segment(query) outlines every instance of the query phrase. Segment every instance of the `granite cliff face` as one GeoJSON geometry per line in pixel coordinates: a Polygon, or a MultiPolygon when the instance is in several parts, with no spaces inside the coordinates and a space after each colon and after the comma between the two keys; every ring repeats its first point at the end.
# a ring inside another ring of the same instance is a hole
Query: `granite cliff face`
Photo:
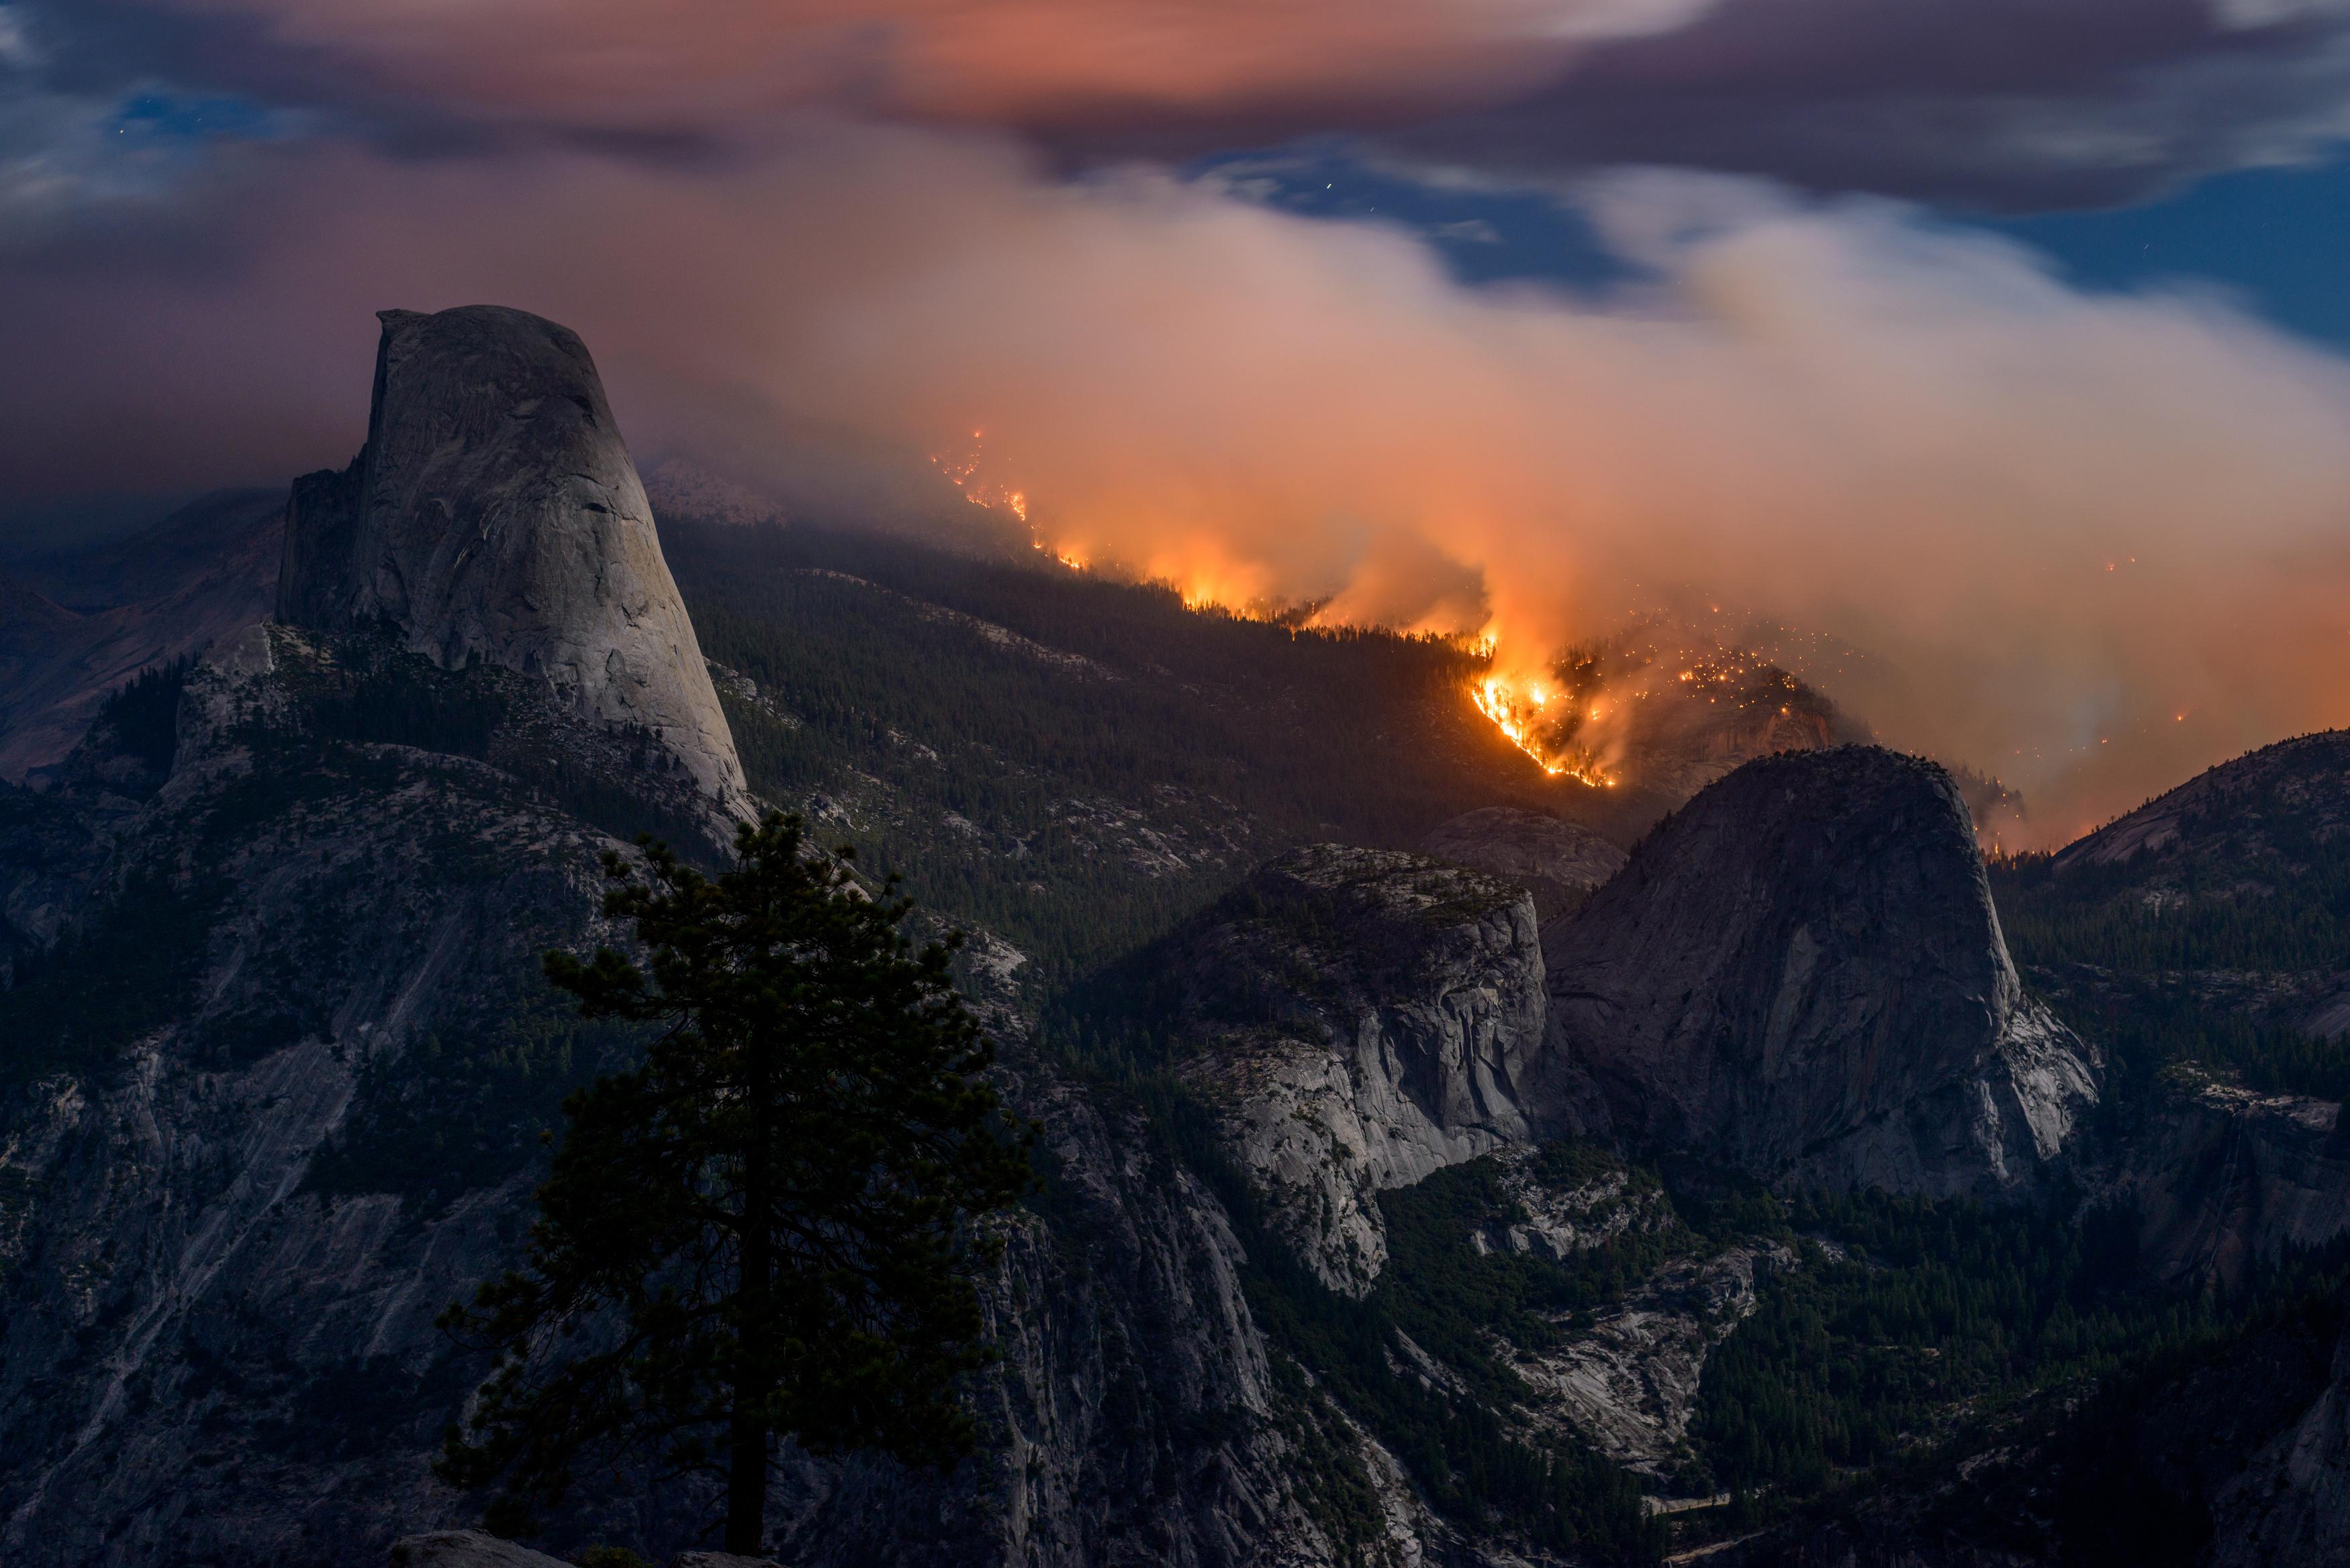
{"type": "MultiPolygon", "coordinates": [[[[485,1370],[432,1326],[438,1309],[511,1262],[525,1226],[550,1096],[629,1049],[530,1001],[536,951],[602,940],[596,857],[614,842],[493,761],[332,732],[348,720],[353,683],[403,677],[420,701],[439,692],[443,671],[362,639],[256,626],[216,649],[187,680],[173,771],[112,826],[89,882],[55,893],[103,931],[141,909],[141,1008],[112,1034],[68,1023],[10,1042],[0,1087],[0,1557],[45,1568],[233,1561],[374,1562],[395,1535],[472,1519],[475,1505],[429,1477],[439,1432],[485,1370]]],[[[1294,1369],[1268,1341],[1240,1284],[1243,1256],[1222,1209],[1130,1110],[1107,1109],[1033,1048],[1005,981],[1021,955],[981,939],[964,980],[1004,1046],[1003,1085],[1014,1109],[1045,1125],[1050,1199],[1017,1221],[986,1304],[1005,1355],[972,1392],[990,1441],[951,1478],[909,1473],[887,1463],[798,1464],[776,1495],[778,1545],[804,1563],[1337,1563],[1367,1550],[1409,1563],[1453,1541],[1388,1454],[1327,1402],[1300,1402],[1294,1369]],[[1335,1452],[1376,1503],[1377,1523],[1335,1511],[1317,1478],[1335,1452]]],[[[694,1543],[704,1501],[686,1489],[648,1487],[583,1503],[549,1535],[552,1544],[619,1537],[661,1552],[694,1543]]],[[[563,743],[558,720],[512,704],[497,710],[544,744],[563,743]]],[[[71,793],[0,798],[68,815],[89,804],[71,793]]],[[[601,729],[573,719],[579,766],[598,764],[601,729]]],[[[445,676],[463,694],[511,673],[481,668],[445,676]]],[[[102,760],[85,755],[70,777],[103,778],[102,760]]]]}
{"type": "Polygon", "coordinates": [[[1872,747],[1758,759],[1708,789],[1656,831],[1580,913],[1545,936],[1552,1048],[1597,1081],[1619,1136],[1640,1151],[1720,1159],[1772,1180],[1935,1195],[2012,1193],[2030,1185],[2062,1152],[2098,1091],[2095,1054],[2023,993],[2000,930],[1965,808],[1949,775],[1931,764],[1872,747]]]}
{"type": "Polygon", "coordinates": [[[2304,1096],[2262,1094],[2184,1068],[2165,1084],[2160,1100],[2134,1135],[2112,1183],[2140,1214],[2142,1262],[2152,1277],[2181,1288],[2235,1287],[2262,1259],[2272,1260],[2287,1248],[2320,1248],[2350,1231],[2350,1143],[2342,1137],[2340,1105],[2304,1096]]]}
{"type": "Polygon", "coordinates": [[[1488,876],[1393,853],[1322,845],[1279,858],[1168,944],[1154,961],[1168,979],[1159,1002],[1180,1033],[1180,1071],[1218,1110],[1232,1155],[1266,1198],[1281,1232],[1331,1287],[1360,1295],[1384,1268],[1388,1250],[1376,1194],[1551,1130],[1547,1103],[1561,1096],[1544,1076],[1541,954],[1530,895],[1488,876]]]}
{"type": "MultiPolygon", "coordinates": [[[[591,936],[602,836],[538,805],[481,763],[392,747],[315,749],[287,732],[299,710],[287,678],[323,652],[295,633],[255,626],[216,649],[188,680],[175,772],[116,832],[115,848],[76,919],[140,951],[134,973],[66,979],[73,1000],[109,987],[137,1005],[82,1009],[10,1042],[0,1140],[0,1557],[28,1563],[156,1563],[362,1542],[447,1508],[422,1469],[435,1420],[478,1375],[432,1326],[436,1305],[507,1254],[526,1201],[526,1182],[466,1177],[444,1132],[478,1113],[458,1091],[416,1118],[433,1042],[495,1033],[539,943],[591,936]],[[352,1183],[326,1176],[336,1147],[409,1172],[352,1183]]],[[[47,1018],[36,995],[9,1013],[27,1032],[47,1018]]]]}
{"type": "Polygon", "coordinates": [[[286,622],[336,632],[389,624],[407,648],[452,670],[477,659],[546,680],[584,718],[655,737],[712,798],[733,807],[744,798],[742,769],[688,617],[658,545],[650,505],[585,345],[569,329],[515,309],[473,306],[433,314],[384,311],[367,443],[349,468],[296,481],[287,519],[277,610],[286,622]]]}

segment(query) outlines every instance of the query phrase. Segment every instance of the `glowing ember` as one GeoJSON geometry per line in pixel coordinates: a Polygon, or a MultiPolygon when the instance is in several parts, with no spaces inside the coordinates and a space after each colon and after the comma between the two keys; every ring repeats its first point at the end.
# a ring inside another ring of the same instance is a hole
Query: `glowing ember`
{"type": "Polygon", "coordinates": [[[982,430],[972,431],[971,448],[959,453],[931,453],[930,461],[946,479],[962,490],[967,502],[983,508],[1005,511],[1024,524],[1029,521],[1028,497],[1024,491],[1007,489],[980,476],[983,452],[982,430]]]}

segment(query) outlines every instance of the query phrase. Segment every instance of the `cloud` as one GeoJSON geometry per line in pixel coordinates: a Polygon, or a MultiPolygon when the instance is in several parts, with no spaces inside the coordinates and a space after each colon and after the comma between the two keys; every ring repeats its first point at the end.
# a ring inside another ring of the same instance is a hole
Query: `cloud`
{"type": "Polygon", "coordinates": [[[1591,51],[1556,83],[1525,97],[1394,132],[1395,149],[1492,171],[1543,176],[1565,167],[1628,161],[1762,174],[1825,190],[1866,190],[2002,209],[2121,202],[2228,169],[2309,161],[2328,154],[2350,131],[2350,12],[2333,3],[2253,5],[2220,0],[1729,0],[1680,30],[1591,51]]]}
{"type": "Polygon", "coordinates": [[[1035,524],[1058,549],[1171,576],[1222,598],[1331,597],[1359,618],[1464,628],[1488,615],[1519,662],[1658,605],[1787,622],[1856,643],[1875,657],[1820,678],[1894,741],[1999,772],[2031,794],[2041,830],[2060,836],[2249,744],[2350,719],[2350,370],[2208,298],[2075,293],[2020,249],[1878,202],[1806,203],[1749,183],[1634,174],[1592,188],[1592,214],[1658,281],[1604,306],[1527,288],[1463,288],[1417,235],[1384,226],[1304,221],[1141,167],[1060,181],[1008,140],[803,120],[758,161],[679,171],[555,150],[492,162],[390,161],[353,148],[245,148],[221,197],[149,244],[63,242],[0,260],[0,463],[22,496],[260,481],[347,459],[360,439],[376,308],[498,300],[548,313],[587,335],[639,453],[695,450],[743,477],[872,497],[978,431],[982,479],[1025,493],[1035,524]]]}
{"type": "Polygon", "coordinates": [[[1321,112],[1399,112],[1494,99],[1594,42],[1682,26],[1713,0],[1479,0],[1461,5],[1310,0],[1271,7],[1246,0],[705,0],[687,10],[619,0],[90,0],[115,19],[115,48],[135,48],[136,19],[234,34],[243,47],[207,62],[257,89],[429,103],[477,119],[599,130],[697,130],[721,135],[783,110],[813,106],[898,117],[1037,127],[1114,127],[1243,119],[1308,124],[1321,112]]]}
{"type": "Polygon", "coordinates": [[[1017,130],[1080,161],[1224,148],[1315,130],[1375,138],[1390,156],[1543,181],[1624,161],[1758,174],[1799,184],[2011,208],[2125,202],[2219,171],[2320,157],[2350,133],[2350,9],[2329,0],[706,0],[688,8],[598,0],[18,0],[55,57],[56,91],[164,80],[338,115],[403,150],[471,151],[547,139],[631,146],[648,157],[717,156],[765,143],[780,118],[811,108],[879,119],[1017,130]]]}

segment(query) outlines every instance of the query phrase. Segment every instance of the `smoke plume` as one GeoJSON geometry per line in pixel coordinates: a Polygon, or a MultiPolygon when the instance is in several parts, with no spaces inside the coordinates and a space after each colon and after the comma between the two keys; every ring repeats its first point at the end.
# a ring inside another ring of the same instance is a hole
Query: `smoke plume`
{"type": "Polygon", "coordinates": [[[809,120],[752,160],[660,171],[571,151],[472,162],[399,162],[351,149],[255,149],[197,211],[140,242],[102,234],[1,258],[0,462],[23,495],[250,482],[345,460],[360,440],[375,308],[512,303],[575,325],[597,352],[639,456],[693,451],[746,481],[807,487],[818,461],[837,494],[881,495],[937,457],[1025,514],[1055,554],[1171,579],[1205,599],[1325,601],[1324,617],[1492,636],[1501,669],[1534,672],[1562,645],[1661,611],[1742,638],[1758,623],[1866,656],[1823,654],[1803,671],[1892,742],[1997,774],[2026,792],[2037,836],[2058,840],[2244,747],[2350,717],[2350,366],[2282,338],[2216,298],[2084,295],[2006,243],[1939,228],[1892,204],[1803,204],[1751,183],[1625,175],[1585,193],[1604,230],[1654,281],[1600,301],[1528,286],[1465,288],[1409,232],[1293,218],[1145,167],[1053,179],[1008,141],[809,120]]]}

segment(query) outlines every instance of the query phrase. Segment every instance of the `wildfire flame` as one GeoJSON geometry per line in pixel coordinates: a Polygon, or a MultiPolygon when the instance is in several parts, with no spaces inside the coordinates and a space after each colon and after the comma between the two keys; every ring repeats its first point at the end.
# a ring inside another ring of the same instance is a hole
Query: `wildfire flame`
{"type": "MultiPolygon", "coordinates": [[[[1544,732],[1552,705],[1568,695],[1538,678],[1514,677],[1491,671],[1471,684],[1471,694],[1479,708],[1503,734],[1549,774],[1571,778],[1592,787],[1613,787],[1617,781],[1601,768],[1561,753],[1546,743],[1544,732]]],[[[1488,638],[1480,643],[1489,653],[1492,644],[1488,638]]],[[[1598,718],[1600,710],[1593,708],[1590,716],[1598,718]]]]}
{"type": "MultiPolygon", "coordinates": [[[[1576,696],[1537,675],[1507,674],[1493,668],[1502,639],[1491,626],[1467,645],[1488,661],[1488,672],[1470,684],[1469,696],[1504,736],[1550,775],[1572,779],[1593,787],[1612,787],[1617,780],[1563,736],[1580,716],[1576,696]]],[[[1139,576],[1173,587],[1188,609],[1220,611],[1244,618],[1279,620],[1293,627],[1324,625],[1318,604],[1288,605],[1267,598],[1262,571],[1208,554],[1180,550],[1143,564],[1139,576]]],[[[1091,561],[1084,545],[1067,542],[1031,517],[1029,495],[984,476],[984,430],[972,429],[969,446],[931,454],[930,462],[974,505],[1007,514],[1027,528],[1032,547],[1071,571],[1087,571],[1091,561]]],[[[1597,721],[1602,711],[1595,705],[1587,716],[1597,721]]]]}
{"type": "Polygon", "coordinates": [[[983,431],[972,430],[970,448],[959,452],[931,452],[930,461],[948,481],[962,490],[967,502],[981,508],[1006,510],[1024,524],[1029,523],[1029,502],[1024,491],[1006,488],[981,476],[983,451],[983,431]]]}

